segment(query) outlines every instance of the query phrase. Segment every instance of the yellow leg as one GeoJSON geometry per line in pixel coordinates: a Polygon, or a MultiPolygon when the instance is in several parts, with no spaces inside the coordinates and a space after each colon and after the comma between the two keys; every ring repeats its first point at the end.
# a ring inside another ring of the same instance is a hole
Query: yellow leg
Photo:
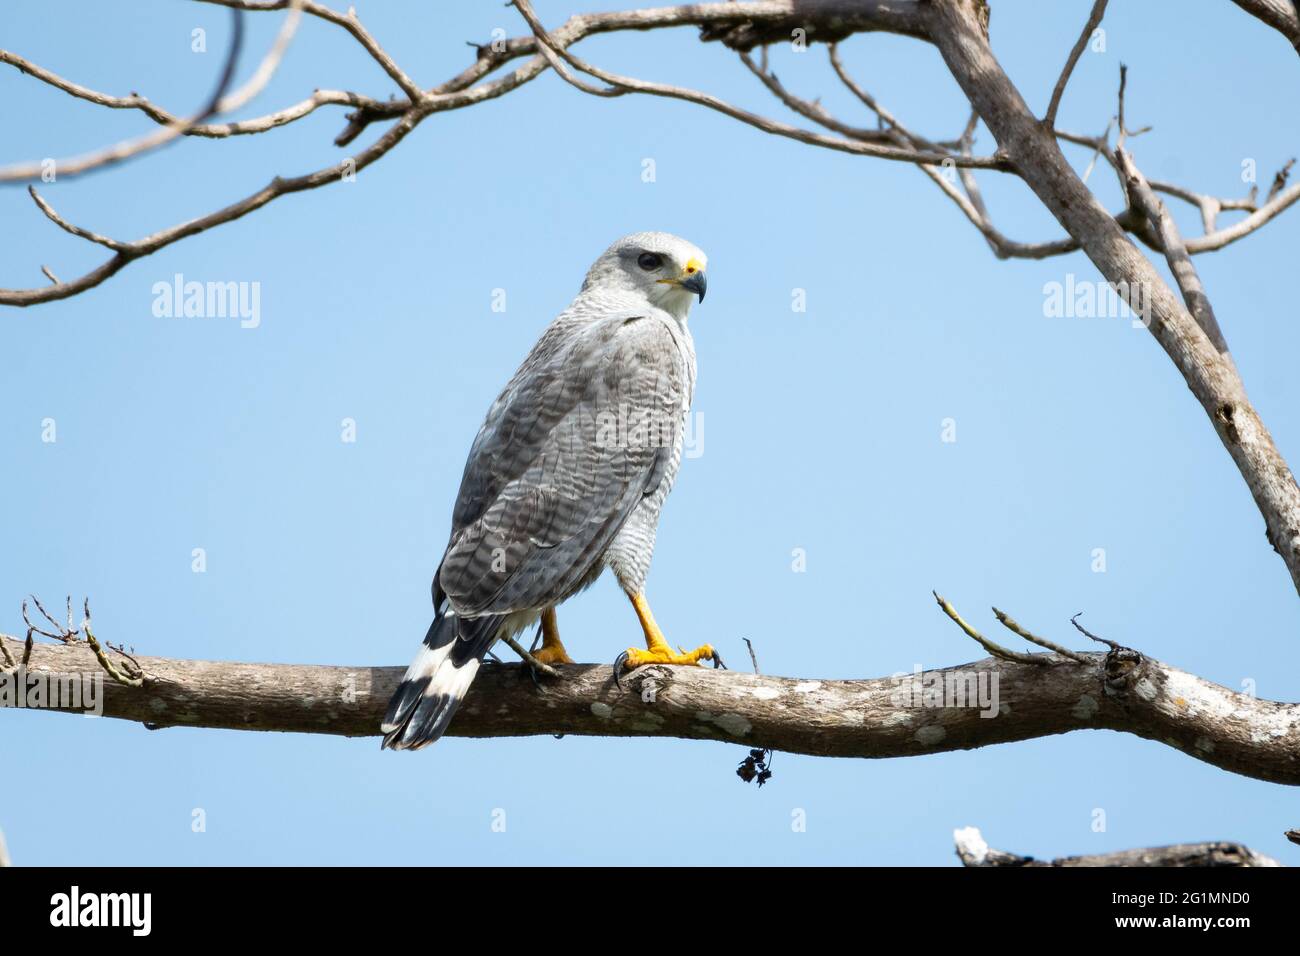
{"type": "Polygon", "coordinates": [[[539,649],[533,652],[533,656],[539,661],[546,664],[570,664],[574,663],[561,642],[558,630],[556,610],[552,607],[544,610],[541,616],[543,643],[539,649]]]}
{"type": "Polygon", "coordinates": [[[625,653],[624,664],[629,669],[652,663],[687,665],[697,664],[702,660],[719,660],[711,644],[705,644],[693,651],[687,652],[682,648],[680,654],[669,645],[654,619],[648,604],[643,594],[629,595],[645,635],[646,649],[630,648],[625,653]]]}

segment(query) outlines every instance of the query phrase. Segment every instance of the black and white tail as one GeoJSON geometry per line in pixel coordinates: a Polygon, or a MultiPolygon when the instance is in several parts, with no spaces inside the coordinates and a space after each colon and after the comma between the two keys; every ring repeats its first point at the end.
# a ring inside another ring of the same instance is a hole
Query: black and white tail
{"type": "Polygon", "coordinates": [[[391,700],[381,729],[384,734],[382,747],[396,750],[419,749],[436,741],[444,733],[473,679],[482,660],[495,642],[502,620],[498,615],[463,620],[448,608],[438,612],[425,637],[422,645],[391,700]]]}

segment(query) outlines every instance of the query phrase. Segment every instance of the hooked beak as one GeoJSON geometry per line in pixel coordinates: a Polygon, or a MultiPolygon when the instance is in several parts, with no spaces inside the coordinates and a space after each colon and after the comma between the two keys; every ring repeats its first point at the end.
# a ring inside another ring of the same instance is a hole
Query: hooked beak
{"type": "Polygon", "coordinates": [[[704,299],[707,287],[707,279],[702,263],[697,258],[691,258],[686,264],[682,276],[675,279],[662,279],[657,281],[666,284],[675,285],[697,295],[700,302],[704,299]]]}
{"type": "Polygon", "coordinates": [[[701,270],[693,272],[679,281],[680,287],[696,294],[700,302],[704,300],[707,287],[707,280],[706,273],[701,270]]]}

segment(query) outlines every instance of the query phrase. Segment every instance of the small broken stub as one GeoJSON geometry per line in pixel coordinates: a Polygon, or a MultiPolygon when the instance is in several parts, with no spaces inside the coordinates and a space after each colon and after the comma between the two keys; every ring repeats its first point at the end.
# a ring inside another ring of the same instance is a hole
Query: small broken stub
{"type": "Polygon", "coordinates": [[[1106,693],[1111,696],[1121,696],[1127,693],[1142,675],[1144,659],[1141,653],[1133,649],[1116,644],[1112,646],[1105,659],[1103,670],[1103,686],[1106,693]]]}

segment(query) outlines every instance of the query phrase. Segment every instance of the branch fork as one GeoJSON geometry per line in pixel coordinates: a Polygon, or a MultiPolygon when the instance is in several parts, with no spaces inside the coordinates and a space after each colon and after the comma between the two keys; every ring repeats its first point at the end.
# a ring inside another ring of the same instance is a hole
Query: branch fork
{"type": "Polygon", "coordinates": [[[27,629],[20,663],[15,659],[6,642],[13,639],[0,634],[0,656],[6,670],[29,666],[36,634],[55,641],[65,646],[84,645],[90,649],[102,669],[115,681],[124,686],[136,688],[145,686],[146,675],[134,656],[126,651],[122,644],[114,645],[110,642],[101,643],[93,632],[88,597],[83,603],[83,617],[81,623],[75,626],[72,603],[69,595],[66,604],[66,623],[55,619],[33,594],[29,599],[52,630],[46,630],[43,625],[32,623],[26,599],[22,603],[22,616],[27,629]],[[109,656],[109,650],[123,659],[116,664],[109,656]]]}

